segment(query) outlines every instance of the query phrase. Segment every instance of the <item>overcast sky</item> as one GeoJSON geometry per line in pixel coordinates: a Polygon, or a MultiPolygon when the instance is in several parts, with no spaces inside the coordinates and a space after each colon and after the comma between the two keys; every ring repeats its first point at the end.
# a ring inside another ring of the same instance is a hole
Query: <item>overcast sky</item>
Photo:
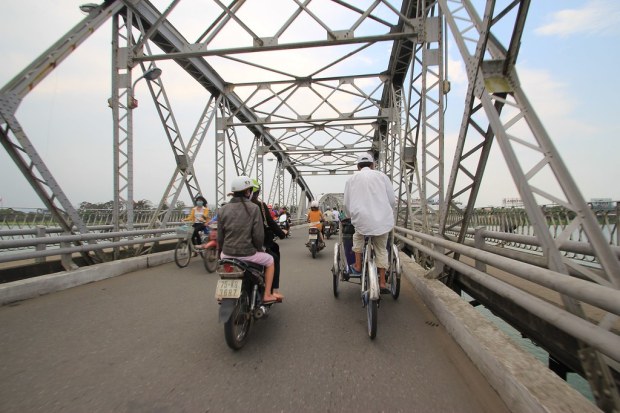
{"type": "MultiPolygon", "coordinates": [[[[620,106],[617,98],[620,94],[617,74],[620,58],[620,2],[614,0],[552,1],[534,0],[531,5],[517,66],[524,89],[585,198],[610,198],[620,201],[620,106]]],[[[111,25],[107,22],[24,100],[16,116],[38,152],[72,203],[77,206],[81,201],[104,202],[112,199],[112,124],[107,99],[110,95],[110,55],[111,25]]],[[[4,61],[0,68],[0,85],[4,85],[84,17],[77,7],[85,1],[3,0],[0,15],[0,54],[4,61]]],[[[135,200],[148,199],[157,204],[175,168],[169,146],[163,135],[145,84],[139,82],[135,93],[141,104],[134,112],[135,130],[135,200]]],[[[169,62],[161,62],[164,84],[170,95],[181,131],[186,139],[192,134],[208,96],[203,89],[188,86],[189,78],[169,62]]],[[[462,104],[466,84],[464,68],[456,47],[449,44],[449,77],[453,87],[448,97],[446,120],[446,180],[463,111],[462,104]]],[[[42,207],[41,202],[4,150],[0,148],[0,196],[2,207],[42,207]]],[[[502,198],[518,196],[501,155],[496,146],[490,160],[477,206],[501,205],[502,198]]],[[[210,166],[213,162],[213,142],[208,140],[197,162],[202,174],[201,185],[208,199],[215,193],[210,166]]],[[[307,181],[315,193],[342,192],[347,177],[323,178],[308,177],[307,181]]],[[[170,1],[153,1],[162,11],[170,1]]],[[[173,23],[180,28],[184,23],[180,20],[173,23]]],[[[188,27],[197,22],[188,20],[188,27]]],[[[185,194],[181,199],[190,202],[185,194]]]]}

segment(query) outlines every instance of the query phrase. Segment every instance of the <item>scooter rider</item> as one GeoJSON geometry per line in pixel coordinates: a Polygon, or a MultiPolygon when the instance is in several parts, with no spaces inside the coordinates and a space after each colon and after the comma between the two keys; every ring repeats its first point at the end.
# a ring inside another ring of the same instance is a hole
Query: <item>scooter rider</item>
{"type": "Polygon", "coordinates": [[[327,205],[324,214],[323,212],[323,217],[325,221],[324,225],[324,232],[329,230],[329,235],[334,232],[333,230],[334,228],[333,217],[331,213],[331,208],[327,205]],[[329,226],[329,229],[325,228],[327,226],[329,226]]]}
{"type": "Polygon", "coordinates": [[[395,196],[392,184],[387,176],[382,172],[374,170],[374,158],[367,152],[359,157],[357,163],[359,172],[346,182],[344,194],[345,211],[355,228],[353,236],[353,245],[352,249],[355,254],[355,263],[353,268],[358,274],[362,270],[362,250],[364,243],[364,236],[371,236],[376,256],[376,262],[380,277],[380,289],[386,289],[385,271],[388,266],[387,240],[389,233],[394,228],[394,215],[393,210],[395,203],[395,196]]]}
{"type": "Polygon", "coordinates": [[[274,235],[283,240],[286,236],[286,232],[282,230],[278,224],[274,221],[269,212],[269,208],[259,197],[261,186],[257,180],[253,178],[252,182],[253,186],[253,191],[251,201],[262,209],[262,214],[261,214],[264,230],[264,243],[265,251],[273,257],[275,267],[272,288],[272,293],[278,293],[280,276],[280,254],[279,245],[274,240],[274,235]]]}
{"type": "Polygon", "coordinates": [[[340,220],[339,213],[336,207],[335,206],[331,212],[334,225],[334,232],[337,232],[339,228],[339,224],[340,220]]]}
{"type": "Polygon", "coordinates": [[[307,222],[310,223],[310,226],[314,226],[319,229],[319,244],[321,248],[325,246],[323,239],[323,227],[324,217],[322,213],[319,209],[318,201],[314,200],[310,202],[310,210],[307,216],[307,222]]]}
{"type": "Polygon", "coordinates": [[[289,229],[290,231],[291,221],[290,215],[289,213],[286,206],[283,206],[280,214],[280,218],[282,215],[286,215],[286,217],[285,224],[286,222],[285,230],[286,230],[288,234],[289,229]]]}
{"type": "Polygon", "coordinates": [[[272,288],[275,268],[273,256],[262,251],[264,238],[264,227],[260,208],[250,201],[254,185],[248,176],[238,176],[232,180],[231,190],[233,196],[230,201],[219,210],[218,217],[218,245],[222,248],[221,258],[233,258],[265,266],[265,289],[263,301],[268,302],[280,301],[284,296],[271,292],[272,288]]]}

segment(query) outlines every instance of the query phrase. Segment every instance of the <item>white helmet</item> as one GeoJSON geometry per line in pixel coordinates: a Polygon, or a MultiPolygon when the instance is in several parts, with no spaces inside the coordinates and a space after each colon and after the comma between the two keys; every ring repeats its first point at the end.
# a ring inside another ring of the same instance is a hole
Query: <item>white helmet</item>
{"type": "Polygon", "coordinates": [[[232,181],[231,188],[231,192],[240,192],[244,191],[249,188],[253,188],[254,185],[250,177],[242,175],[242,176],[235,177],[232,181]]]}
{"type": "Polygon", "coordinates": [[[318,208],[319,206],[319,205],[318,201],[314,200],[312,202],[311,200],[310,206],[311,208],[315,207],[313,208],[318,208]]]}

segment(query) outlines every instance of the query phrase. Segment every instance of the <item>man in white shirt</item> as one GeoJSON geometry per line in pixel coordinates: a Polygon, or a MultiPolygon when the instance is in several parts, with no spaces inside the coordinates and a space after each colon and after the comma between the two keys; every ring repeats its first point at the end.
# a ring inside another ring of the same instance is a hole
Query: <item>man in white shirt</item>
{"type": "Polygon", "coordinates": [[[335,206],[331,212],[332,217],[335,228],[335,230],[336,232],[339,228],[339,214],[336,207],[335,206]]]}
{"type": "Polygon", "coordinates": [[[394,216],[393,209],[395,205],[395,196],[392,184],[387,176],[383,173],[374,169],[374,160],[372,155],[366,153],[359,157],[357,163],[359,172],[346,182],[344,194],[344,203],[345,211],[355,228],[352,250],[355,254],[355,263],[352,270],[360,273],[362,265],[362,251],[364,243],[364,236],[372,236],[372,241],[376,256],[376,262],[380,277],[380,289],[386,289],[385,271],[388,266],[387,240],[390,232],[394,226],[394,216]]]}

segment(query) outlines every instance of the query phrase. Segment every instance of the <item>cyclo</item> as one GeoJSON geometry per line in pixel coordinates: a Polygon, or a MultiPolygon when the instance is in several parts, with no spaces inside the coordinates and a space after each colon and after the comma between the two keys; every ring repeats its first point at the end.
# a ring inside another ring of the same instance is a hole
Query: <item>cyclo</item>
{"type": "MultiPolygon", "coordinates": [[[[375,261],[375,253],[372,243],[367,241],[372,237],[365,237],[362,255],[362,270],[360,274],[356,274],[350,270],[355,261],[355,256],[352,250],[353,241],[352,236],[355,230],[349,219],[341,221],[338,241],[334,246],[334,258],[332,270],[333,280],[333,294],[337,298],[339,294],[339,285],[341,281],[359,284],[361,288],[362,305],[367,311],[367,320],[368,334],[371,339],[376,338],[378,310],[381,298],[381,292],[379,286],[379,275],[375,261]]],[[[397,300],[400,291],[401,267],[397,248],[393,241],[393,230],[389,237],[387,246],[389,267],[386,271],[386,284],[393,299],[397,300]]]]}

